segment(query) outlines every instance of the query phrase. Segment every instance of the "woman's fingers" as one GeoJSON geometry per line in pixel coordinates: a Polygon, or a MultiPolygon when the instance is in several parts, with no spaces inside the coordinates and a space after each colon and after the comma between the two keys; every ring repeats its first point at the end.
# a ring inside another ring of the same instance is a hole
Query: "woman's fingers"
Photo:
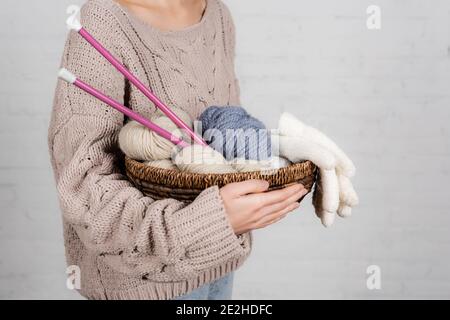
{"type": "Polygon", "coordinates": [[[307,189],[303,188],[298,192],[292,195],[285,200],[281,202],[269,205],[264,207],[258,212],[261,216],[262,217],[276,213],[283,210],[292,205],[299,202],[297,201],[309,192],[308,191],[307,189]]]}
{"type": "Polygon", "coordinates": [[[256,224],[255,229],[258,229],[266,227],[281,220],[282,219],[287,216],[288,213],[297,209],[300,205],[298,202],[296,202],[279,211],[265,216],[260,219],[256,224]]]}
{"type": "Polygon", "coordinates": [[[292,196],[294,196],[298,193],[304,190],[304,186],[300,184],[295,184],[285,188],[264,193],[254,194],[248,195],[246,198],[247,203],[252,207],[256,206],[257,210],[264,208],[264,207],[283,202],[292,196]]]}
{"type": "Polygon", "coordinates": [[[269,187],[269,183],[264,180],[248,180],[243,182],[231,183],[226,185],[222,189],[228,196],[235,197],[243,196],[248,194],[257,193],[261,193],[267,191],[269,187]]]}

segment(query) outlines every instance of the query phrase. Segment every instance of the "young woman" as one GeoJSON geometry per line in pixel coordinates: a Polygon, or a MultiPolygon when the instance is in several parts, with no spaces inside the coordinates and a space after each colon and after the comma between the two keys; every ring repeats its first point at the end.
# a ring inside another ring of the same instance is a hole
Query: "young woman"
{"type": "MultiPolygon", "coordinates": [[[[126,119],[120,114],[76,88],[61,81],[57,85],[49,134],[49,147],[62,209],[67,261],[69,265],[77,265],[81,271],[81,294],[90,299],[231,299],[232,274],[247,258],[251,250],[251,230],[266,227],[278,221],[298,206],[297,202],[307,191],[299,184],[282,190],[267,192],[268,184],[263,181],[249,181],[228,185],[223,188],[213,187],[203,191],[192,204],[187,205],[173,199],[156,201],[145,196],[128,181],[122,172],[123,159],[117,145],[117,136],[126,119]]],[[[196,119],[206,107],[213,105],[239,105],[239,90],[234,71],[235,34],[232,19],[226,6],[217,0],[91,0],[82,7],[81,20],[83,26],[170,106],[180,107],[196,119]]],[[[76,33],[71,32],[66,43],[61,65],[101,91],[147,117],[151,116],[156,109],[146,98],[76,33]]]]}

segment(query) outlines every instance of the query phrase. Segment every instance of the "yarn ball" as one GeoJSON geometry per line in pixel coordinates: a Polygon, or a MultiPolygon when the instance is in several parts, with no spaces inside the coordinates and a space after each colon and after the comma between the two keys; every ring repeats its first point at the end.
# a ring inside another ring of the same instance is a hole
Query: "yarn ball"
{"type": "MultiPolygon", "coordinates": [[[[152,131],[135,121],[129,121],[121,130],[119,134],[119,145],[121,150],[129,157],[136,160],[147,161],[170,159],[173,149],[177,147],[171,142],[152,131]]],[[[158,113],[150,120],[155,124],[165,129],[177,137],[186,137],[187,133],[180,129],[167,117],[158,113]]],[[[178,108],[172,108],[173,112],[179,116],[188,126],[193,127],[193,121],[187,113],[178,108]]]]}
{"type": "Polygon", "coordinates": [[[160,160],[148,161],[143,164],[153,167],[165,169],[178,170],[178,167],[174,165],[172,161],[168,159],[162,159],[164,160],[160,160]]]}
{"type": "Polygon", "coordinates": [[[267,171],[269,171],[287,167],[292,163],[284,158],[274,156],[266,160],[250,160],[239,158],[233,160],[232,164],[233,168],[239,172],[267,171]]]}
{"type": "Polygon", "coordinates": [[[253,117],[242,107],[228,106],[221,107],[215,106],[211,106],[202,113],[199,119],[202,125],[202,132],[204,139],[210,142],[209,145],[214,149],[222,154],[228,161],[237,158],[242,158],[254,160],[261,160],[268,159],[271,155],[271,136],[269,132],[261,121],[253,117]]]}
{"type": "Polygon", "coordinates": [[[205,174],[212,173],[234,173],[236,171],[220,153],[209,147],[196,144],[184,148],[180,151],[174,154],[172,158],[173,163],[182,171],[194,173],[201,173],[205,174]]]}

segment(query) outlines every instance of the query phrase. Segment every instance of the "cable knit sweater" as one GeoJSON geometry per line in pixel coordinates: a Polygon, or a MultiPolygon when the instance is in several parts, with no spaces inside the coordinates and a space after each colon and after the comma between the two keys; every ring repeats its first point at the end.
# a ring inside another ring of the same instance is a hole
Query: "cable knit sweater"
{"type": "MultiPolygon", "coordinates": [[[[129,182],[123,172],[123,157],[118,148],[117,141],[118,133],[126,120],[123,115],[71,85],[58,81],[49,131],[49,146],[62,212],[67,263],[81,268],[81,294],[90,299],[169,299],[189,292],[234,270],[242,264],[251,251],[251,234],[236,236],[230,226],[217,186],[204,190],[193,203],[187,205],[173,199],[156,201],[144,195],[129,182]]],[[[209,105],[239,105],[239,91],[234,71],[234,26],[227,7],[218,0],[208,0],[201,22],[180,31],[168,32],[157,30],[111,0],[89,0],[81,9],[81,24],[119,59],[159,97],[170,106],[182,108],[195,118],[209,105]]],[[[155,106],[75,32],[71,32],[67,40],[61,64],[81,79],[108,95],[147,117],[156,111],[155,106]]]]}

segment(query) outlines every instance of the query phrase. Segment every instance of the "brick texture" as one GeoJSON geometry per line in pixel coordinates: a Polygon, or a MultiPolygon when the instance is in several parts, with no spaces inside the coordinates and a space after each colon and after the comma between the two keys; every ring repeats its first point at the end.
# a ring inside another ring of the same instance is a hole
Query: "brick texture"
{"type": "MultiPolygon", "coordinates": [[[[233,13],[237,30],[237,72],[240,78],[243,106],[273,128],[281,111],[289,111],[332,136],[353,159],[358,169],[355,185],[362,201],[349,220],[338,220],[331,229],[323,229],[314,214],[308,197],[302,207],[276,226],[256,232],[253,256],[236,275],[235,298],[450,298],[450,225],[448,185],[450,170],[450,2],[446,0],[424,1],[420,0],[376,1],[345,0],[341,1],[271,0],[225,0],[233,13]],[[382,274],[382,289],[371,291],[366,288],[366,268],[371,264],[380,265],[382,274]],[[366,8],[373,4],[379,5],[382,13],[382,30],[368,30],[366,8]]],[[[64,252],[60,216],[47,152],[46,135],[58,67],[65,36],[65,9],[70,4],[82,4],[80,0],[49,0],[45,1],[3,0],[0,12],[0,95],[1,99],[0,160],[0,298],[52,298],[79,299],[78,295],[66,289],[64,252]]]]}

